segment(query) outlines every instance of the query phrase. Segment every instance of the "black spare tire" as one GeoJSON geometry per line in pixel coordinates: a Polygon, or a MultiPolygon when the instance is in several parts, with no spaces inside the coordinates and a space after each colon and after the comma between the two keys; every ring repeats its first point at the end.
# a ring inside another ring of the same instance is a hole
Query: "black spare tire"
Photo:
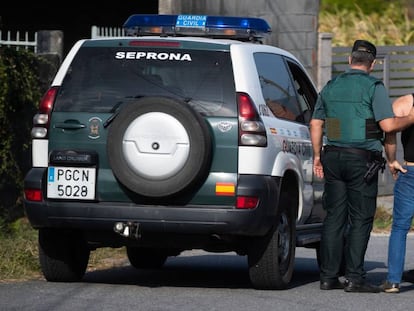
{"type": "Polygon", "coordinates": [[[209,129],[204,118],[185,103],[172,98],[160,97],[144,97],[123,107],[110,126],[108,134],[107,149],[109,163],[116,178],[128,189],[140,195],[157,198],[166,197],[179,193],[196,185],[207,175],[210,166],[212,149],[209,129]]]}

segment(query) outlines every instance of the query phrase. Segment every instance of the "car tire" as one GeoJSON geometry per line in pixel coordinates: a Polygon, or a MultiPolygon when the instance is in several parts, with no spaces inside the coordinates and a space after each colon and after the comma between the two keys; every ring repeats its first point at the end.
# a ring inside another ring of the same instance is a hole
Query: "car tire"
{"type": "Polygon", "coordinates": [[[296,243],[295,215],[294,210],[289,202],[291,201],[287,193],[282,193],[280,198],[279,209],[276,225],[266,236],[255,241],[248,254],[249,277],[254,288],[259,289],[286,289],[291,280],[293,274],[296,243]]]}
{"type": "Polygon", "coordinates": [[[127,255],[129,261],[132,266],[137,269],[157,269],[162,267],[166,261],[168,257],[168,252],[156,249],[136,247],[126,247],[127,255]]]}
{"type": "Polygon", "coordinates": [[[124,107],[115,118],[109,128],[107,147],[107,152],[110,165],[115,176],[125,187],[137,194],[148,197],[160,198],[178,194],[199,184],[206,177],[210,166],[212,151],[210,132],[205,120],[187,104],[172,98],[162,97],[144,97],[124,107]]]}
{"type": "Polygon", "coordinates": [[[88,264],[90,254],[90,250],[87,245],[87,244],[80,235],[72,233],[68,233],[57,230],[43,229],[39,229],[38,241],[39,249],[39,257],[42,273],[47,281],[56,282],[76,282],[82,280],[88,264]]]}

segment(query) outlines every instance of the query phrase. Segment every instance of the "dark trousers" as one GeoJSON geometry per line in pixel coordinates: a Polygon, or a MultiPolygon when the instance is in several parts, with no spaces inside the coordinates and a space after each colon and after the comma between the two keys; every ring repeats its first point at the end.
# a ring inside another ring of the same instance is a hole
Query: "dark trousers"
{"type": "Polygon", "coordinates": [[[364,259],[372,227],[376,209],[376,200],[378,189],[378,174],[369,185],[364,181],[363,177],[367,170],[368,159],[363,156],[342,151],[329,151],[323,154],[322,160],[325,179],[324,204],[327,214],[324,221],[321,245],[321,264],[320,277],[321,281],[330,281],[338,277],[343,257],[346,263],[345,277],[356,281],[361,281],[365,278],[364,259]]]}

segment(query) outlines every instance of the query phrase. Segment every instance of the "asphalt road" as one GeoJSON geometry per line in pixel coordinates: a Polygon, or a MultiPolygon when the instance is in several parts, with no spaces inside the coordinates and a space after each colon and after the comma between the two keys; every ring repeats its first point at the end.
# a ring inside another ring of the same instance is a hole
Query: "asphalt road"
{"type": "MultiPolygon", "coordinates": [[[[21,282],[0,283],[0,310],[114,310],[235,310],[240,311],[245,310],[332,311],[382,311],[413,310],[414,285],[410,283],[402,283],[402,291],[398,294],[388,294],[384,293],[372,294],[346,293],[341,290],[323,291],[319,290],[319,276],[314,250],[301,248],[297,252],[293,281],[289,289],[281,291],[252,290],[248,279],[246,258],[238,256],[232,253],[214,254],[197,251],[186,252],[179,256],[168,260],[164,270],[136,270],[127,265],[112,269],[87,272],[82,283],[50,283],[43,280],[36,280],[21,282]]],[[[386,253],[388,245],[388,235],[372,235],[366,258],[366,266],[369,281],[380,284],[386,275],[386,253]]],[[[408,236],[406,269],[414,269],[414,236],[408,236]]]]}

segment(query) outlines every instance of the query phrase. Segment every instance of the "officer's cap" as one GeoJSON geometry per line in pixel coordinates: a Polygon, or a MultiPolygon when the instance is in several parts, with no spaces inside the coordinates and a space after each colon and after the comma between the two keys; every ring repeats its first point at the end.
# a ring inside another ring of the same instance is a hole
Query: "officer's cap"
{"type": "Polygon", "coordinates": [[[352,50],[352,52],[357,51],[362,51],[367,52],[371,54],[376,58],[376,46],[371,43],[365,40],[356,40],[354,43],[352,50]]]}

